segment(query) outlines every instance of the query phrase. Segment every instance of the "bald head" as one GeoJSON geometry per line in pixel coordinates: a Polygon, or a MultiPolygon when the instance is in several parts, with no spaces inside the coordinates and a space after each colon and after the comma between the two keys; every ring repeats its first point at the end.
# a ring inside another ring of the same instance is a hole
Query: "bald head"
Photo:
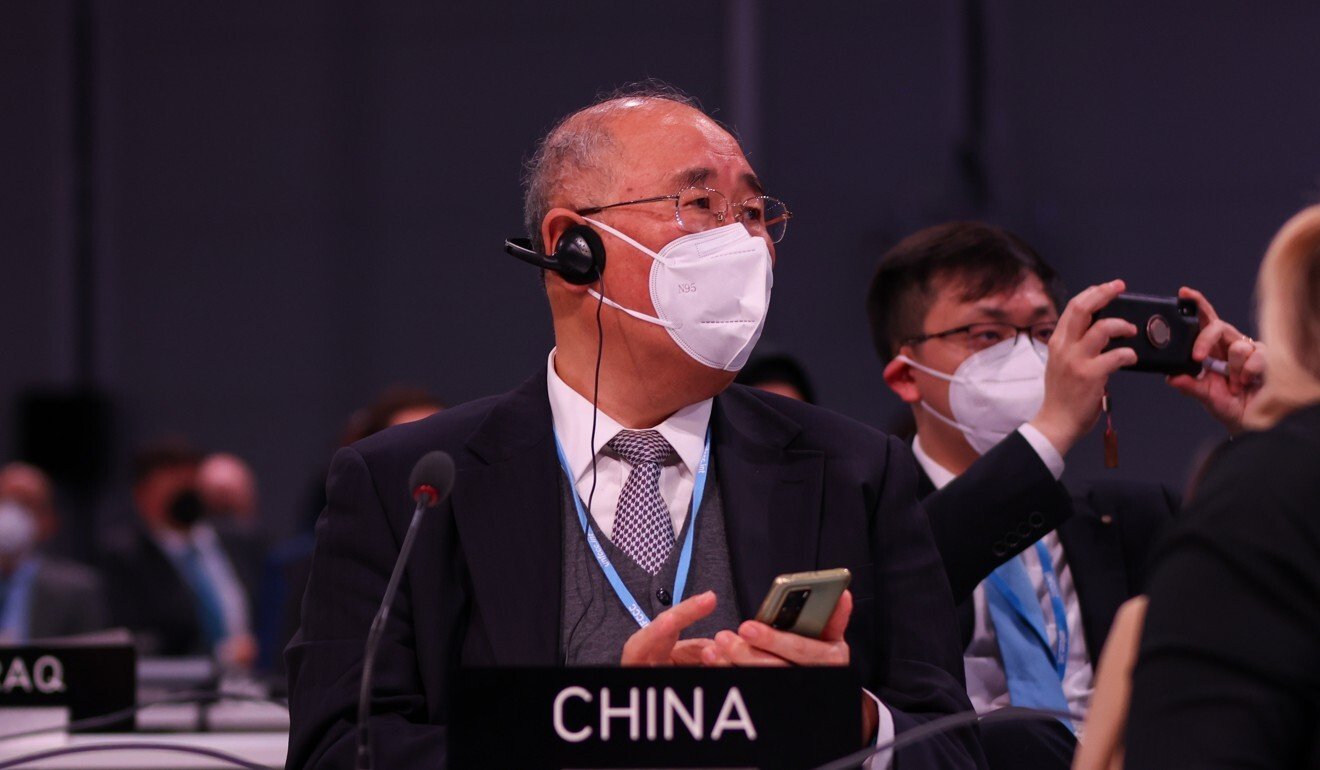
{"type": "Polygon", "coordinates": [[[673,129],[680,125],[695,127],[711,143],[723,146],[730,152],[739,152],[736,140],[724,129],[697,108],[695,100],[673,87],[649,85],[642,87],[626,87],[564,118],[543,139],[526,167],[525,186],[524,224],[535,248],[545,248],[541,230],[546,214],[554,207],[576,208],[613,202],[604,198],[627,186],[628,175],[627,160],[649,146],[673,140],[673,129]]]}
{"type": "Polygon", "coordinates": [[[206,457],[199,467],[197,473],[198,490],[208,509],[216,513],[227,514],[241,520],[248,520],[256,514],[257,494],[255,477],[250,467],[240,457],[227,453],[216,453],[206,457]]]}

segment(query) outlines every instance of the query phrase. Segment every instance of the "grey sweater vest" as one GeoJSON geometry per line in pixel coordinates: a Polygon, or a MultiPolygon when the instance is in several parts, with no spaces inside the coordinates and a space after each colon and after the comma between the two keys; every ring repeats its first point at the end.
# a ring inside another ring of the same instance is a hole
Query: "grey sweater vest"
{"type": "MultiPolygon", "coordinates": [[[[563,557],[560,652],[565,666],[618,665],[626,640],[640,628],[616,595],[591,552],[580,523],[568,484],[561,476],[560,483],[564,521],[562,529],[563,557]]],[[[740,621],[733,588],[721,500],[714,473],[710,473],[696,524],[693,551],[685,598],[713,589],[718,597],[715,612],[686,629],[680,638],[711,638],[721,629],[735,630],[740,621]]],[[[669,557],[655,576],[650,575],[596,530],[597,537],[624,583],[651,619],[669,607],[658,600],[659,591],[672,592],[683,540],[694,518],[689,515],[669,557]]]]}

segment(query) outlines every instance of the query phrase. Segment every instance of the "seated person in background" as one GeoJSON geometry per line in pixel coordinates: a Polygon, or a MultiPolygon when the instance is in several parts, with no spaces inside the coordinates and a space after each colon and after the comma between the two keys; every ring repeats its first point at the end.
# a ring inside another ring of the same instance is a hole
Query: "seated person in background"
{"type": "Polygon", "coordinates": [[[768,356],[754,356],[735,378],[736,383],[753,387],[810,404],[817,404],[814,391],[804,368],[797,359],[786,355],[772,355],[768,356]]]}
{"type": "MultiPolygon", "coordinates": [[[[1096,423],[1108,375],[1136,359],[1130,348],[1101,352],[1111,339],[1136,333],[1131,323],[1115,318],[1091,323],[1091,315],[1124,290],[1121,280],[1090,288],[1076,296],[1060,316],[1062,288],[1054,270],[1021,239],[995,226],[961,221],[932,227],[905,238],[882,258],[866,299],[873,336],[889,387],[911,406],[917,429],[912,446],[921,468],[919,485],[959,608],[968,692],[979,713],[1010,704],[1087,713],[1094,666],[1118,605],[1142,589],[1146,558],[1156,533],[1178,508],[1177,495],[1156,485],[1113,481],[1068,490],[1060,481],[1066,453],[1096,423]]],[[[991,767],[1068,767],[1079,725],[1043,721],[985,724],[981,733],[991,767]]]]}
{"type": "MultiPolygon", "coordinates": [[[[325,488],[326,471],[322,470],[315,479],[307,496],[307,503],[297,518],[297,533],[272,547],[263,565],[257,611],[258,615],[257,628],[259,647],[258,668],[273,675],[271,684],[279,691],[286,690],[286,682],[283,652],[298,627],[314,542],[315,521],[326,505],[325,488]]],[[[445,408],[444,402],[432,392],[424,388],[408,385],[393,385],[383,390],[373,402],[355,411],[348,419],[341,437],[341,445],[347,445],[387,428],[425,418],[445,408]]]]}
{"type": "Polygon", "coordinates": [[[1174,385],[1202,391],[1216,414],[1236,415],[1257,432],[1240,434],[1213,454],[1187,507],[1155,553],[1148,583],[1149,605],[1133,679],[1125,761],[1128,770],[1243,767],[1320,768],[1320,516],[1320,205],[1300,212],[1283,227],[1263,258],[1258,281],[1260,346],[1223,323],[1201,352],[1234,364],[1228,380],[1182,380],[1174,385]]]}
{"type": "Polygon", "coordinates": [[[249,587],[255,583],[254,570],[259,568],[260,553],[256,544],[233,533],[219,534],[204,517],[205,510],[196,486],[200,454],[186,444],[168,441],[140,450],[134,462],[133,500],[136,523],[108,535],[102,555],[113,620],[133,631],[140,651],[147,655],[214,655],[225,665],[241,669],[251,666],[257,648],[251,632],[249,587]]]}
{"type": "Polygon", "coordinates": [[[93,569],[76,563],[43,555],[39,547],[54,535],[59,525],[51,484],[45,474],[32,465],[15,462],[0,468],[0,644],[21,644],[31,640],[79,634],[102,630],[110,626],[101,579],[93,569]]]}
{"type": "Polygon", "coordinates": [[[445,408],[445,403],[427,389],[409,385],[394,385],[385,389],[369,404],[357,410],[350,416],[340,444],[345,446],[390,427],[423,419],[445,408]]]}
{"type": "Polygon", "coordinates": [[[197,487],[207,515],[214,527],[222,531],[229,530],[253,534],[259,529],[257,488],[255,475],[248,463],[234,454],[223,452],[217,452],[206,456],[199,465],[197,476],[197,487]]]}

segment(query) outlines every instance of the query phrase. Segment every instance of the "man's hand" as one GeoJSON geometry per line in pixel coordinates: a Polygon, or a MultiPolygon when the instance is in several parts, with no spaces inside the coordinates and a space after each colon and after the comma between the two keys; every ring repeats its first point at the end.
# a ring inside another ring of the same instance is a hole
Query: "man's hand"
{"type": "Polygon", "coordinates": [[[622,652],[621,666],[697,666],[703,663],[702,651],[714,646],[714,641],[707,639],[695,639],[679,641],[678,637],[684,629],[713,612],[717,601],[714,592],[709,591],[688,598],[661,613],[647,626],[638,630],[626,642],[622,652]]]}
{"type": "MultiPolygon", "coordinates": [[[[702,662],[709,666],[847,666],[850,660],[850,650],[844,636],[852,612],[853,602],[851,592],[844,590],[823,630],[820,639],[812,639],[786,631],[780,631],[756,620],[746,621],[741,625],[737,634],[730,631],[721,631],[716,636],[714,645],[703,651],[702,662]]],[[[874,699],[862,693],[862,718],[863,743],[868,742],[874,737],[878,721],[877,708],[874,699]]]]}
{"type": "Polygon", "coordinates": [[[1198,308],[1200,331],[1193,345],[1192,358],[1199,363],[1210,357],[1227,362],[1227,375],[1206,371],[1197,376],[1181,375],[1168,378],[1168,384],[1183,394],[1198,400],[1211,415],[1235,435],[1242,430],[1245,412],[1264,380],[1267,354],[1263,345],[1250,339],[1233,326],[1222,320],[1202,293],[1188,287],[1181,287],[1178,297],[1194,300],[1198,308]]]}
{"type": "Polygon", "coordinates": [[[1121,367],[1137,363],[1137,353],[1129,347],[1104,350],[1112,339],[1135,336],[1137,328],[1129,322],[1118,318],[1104,318],[1092,323],[1092,316],[1126,289],[1121,279],[1087,288],[1072,299],[1065,308],[1048,343],[1049,358],[1046,364],[1044,401],[1039,412],[1029,423],[1043,434],[1061,455],[1065,455],[1095,424],[1099,417],[1102,396],[1109,376],[1121,367]]]}

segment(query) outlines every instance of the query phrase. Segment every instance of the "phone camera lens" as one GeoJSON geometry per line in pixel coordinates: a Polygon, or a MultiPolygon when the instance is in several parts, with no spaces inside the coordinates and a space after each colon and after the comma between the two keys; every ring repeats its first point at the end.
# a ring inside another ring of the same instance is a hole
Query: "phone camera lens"
{"type": "Polygon", "coordinates": [[[1170,343],[1172,335],[1171,327],[1168,321],[1162,315],[1154,315],[1149,318],[1146,327],[1146,334],[1148,339],[1153,346],[1158,349],[1166,348],[1170,343]]]}

